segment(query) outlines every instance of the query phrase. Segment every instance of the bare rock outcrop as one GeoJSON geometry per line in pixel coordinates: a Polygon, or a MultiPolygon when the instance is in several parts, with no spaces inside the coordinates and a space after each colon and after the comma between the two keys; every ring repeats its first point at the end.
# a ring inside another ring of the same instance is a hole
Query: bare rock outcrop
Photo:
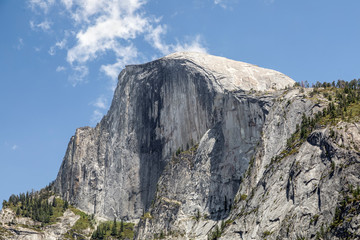
{"type": "Polygon", "coordinates": [[[222,138],[217,147],[222,151],[219,156],[221,159],[212,161],[212,168],[217,172],[212,174],[210,187],[200,196],[201,200],[208,198],[206,208],[213,213],[226,194],[230,201],[235,195],[238,189],[241,175],[246,171],[249,160],[254,151],[254,147],[260,139],[262,126],[265,119],[267,100],[248,97],[233,93],[248,90],[266,90],[273,91],[278,87],[292,86],[294,81],[281,73],[251,65],[205,54],[191,53],[177,53],[146,64],[128,66],[119,74],[119,82],[109,112],[95,128],[85,127],[77,130],[75,136],[71,138],[68,148],[55,183],[55,189],[62,197],[86,212],[109,218],[114,216],[127,220],[139,219],[149,208],[154,198],[157,184],[162,173],[176,150],[185,148],[199,142],[207,132],[215,133],[222,138]]]}
{"type": "Polygon", "coordinates": [[[312,98],[309,89],[292,88],[294,81],[283,74],[253,65],[199,53],[176,53],[146,64],[128,66],[120,73],[112,104],[107,114],[95,128],[79,128],[71,139],[54,186],[56,192],[81,210],[109,219],[117,218],[138,223],[135,238],[140,239],[164,238],[169,239],[217,239],[340,239],[344,237],[359,237],[360,191],[359,163],[360,133],[358,123],[339,122],[333,125],[317,125],[307,138],[293,146],[287,140],[298,130],[304,116],[313,116],[327,107],[327,102],[312,98]]]}
{"type": "Polygon", "coordinates": [[[44,227],[40,227],[41,223],[35,221],[29,218],[23,217],[18,217],[10,208],[4,208],[0,213],[0,239],[13,240],[11,239],[36,240],[54,240],[63,239],[65,232],[66,234],[81,216],[76,215],[69,209],[64,212],[63,216],[59,217],[57,223],[44,227]]]}

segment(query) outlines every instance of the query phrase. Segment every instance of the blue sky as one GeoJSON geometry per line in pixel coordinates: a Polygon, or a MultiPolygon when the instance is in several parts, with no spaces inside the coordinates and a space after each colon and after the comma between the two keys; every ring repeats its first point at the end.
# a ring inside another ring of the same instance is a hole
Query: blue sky
{"type": "Polygon", "coordinates": [[[360,21],[358,17],[360,1],[312,0],[295,1],[283,0],[115,0],[0,0],[0,71],[1,75],[0,104],[2,112],[0,120],[0,200],[6,199],[12,194],[43,187],[55,179],[70,138],[78,127],[95,125],[109,107],[118,74],[126,64],[146,62],[175,51],[201,51],[281,71],[297,81],[331,81],[339,79],[349,80],[359,78],[360,60],[360,21]]]}

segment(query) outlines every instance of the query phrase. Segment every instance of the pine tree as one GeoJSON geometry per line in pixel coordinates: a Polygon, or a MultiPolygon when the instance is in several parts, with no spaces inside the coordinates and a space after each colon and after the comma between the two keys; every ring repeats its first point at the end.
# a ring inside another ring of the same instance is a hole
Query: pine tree
{"type": "Polygon", "coordinates": [[[19,216],[20,214],[20,208],[18,207],[16,211],[16,215],[19,216]]]}
{"type": "Polygon", "coordinates": [[[55,207],[57,206],[56,197],[53,198],[52,206],[55,207]]]}
{"type": "Polygon", "coordinates": [[[3,199],[2,208],[5,208],[7,206],[7,202],[8,201],[4,200],[3,199]]]}
{"type": "Polygon", "coordinates": [[[111,234],[112,236],[116,236],[117,231],[116,230],[116,217],[114,217],[114,219],[112,227],[111,234]]]}
{"type": "Polygon", "coordinates": [[[120,232],[122,233],[124,230],[124,224],[123,220],[121,220],[120,227],[120,232]]]}
{"type": "Polygon", "coordinates": [[[68,207],[68,203],[69,202],[65,201],[63,207],[64,212],[68,207]]]}

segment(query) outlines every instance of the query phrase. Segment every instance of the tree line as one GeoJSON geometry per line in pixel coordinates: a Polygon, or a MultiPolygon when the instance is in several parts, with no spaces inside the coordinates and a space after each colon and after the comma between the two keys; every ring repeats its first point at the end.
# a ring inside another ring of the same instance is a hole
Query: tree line
{"type": "Polygon", "coordinates": [[[92,239],[107,239],[111,236],[112,238],[121,239],[132,239],[134,234],[133,231],[133,224],[131,223],[127,223],[122,220],[118,223],[115,217],[114,220],[105,222],[98,225],[97,229],[93,232],[91,240],[92,239]]]}
{"type": "MultiPolygon", "coordinates": [[[[323,110],[316,113],[313,117],[303,114],[301,124],[296,126],[296,130],[292,135],[287,141],[287,148],[289,149],[293,148],[295,144],[303,142],[314,129],[318,127],[322,124],[332,123],[336,123],[337,118],[344,120],[348,120],[359,113],[354,113],[351,107],[355,105],[359,105],[360,101],[360,79],[355,79],[350,81],[338,80],[335,84],[335,80],[331,83],[321,83],[317,82],[317,83],[313,85],[313,90],[310,94],[311,98],[312,97],[320,93],[319,87],[320,88],[328,89],[328,91],[323,91],[323,95],[329,102],[327,107],[323,108],[323,110]]],[[[301,84],[297,82],[296,86],[301,86],[301,84]]]]}
{"type": "Polygon", "coordinates": [[[68,202],[55,197],[53,192],[50,189],[50,187],[47,187],[37,192],[33,191],[31,192],[21,193],[18,195],[13,194],[9,197],[8,201],[4,200],[2,204],[4,208],[10,208],[15,212],[17,216],[28,217],[35,221],[37,221],[45,224],[51,222],[57,217],[62,215],[62,214],[69,206],[68,202]],[[52,195],[53,197],[52,201],[49,201],[49,199],[52,195]]]}

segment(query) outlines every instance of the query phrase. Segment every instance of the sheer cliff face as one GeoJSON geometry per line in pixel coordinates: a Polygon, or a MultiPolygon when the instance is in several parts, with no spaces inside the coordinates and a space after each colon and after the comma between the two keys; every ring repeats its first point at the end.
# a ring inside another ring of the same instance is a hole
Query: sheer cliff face
{"type": "MultiPolygon", "coordinates": [[[[239,179],[226,172],[227,167],[239,161],[239,157],[226,160],[222,157],[233,151],[223,148],[225,139],[230,135],[223,135],[224,125],[213,127],[204,134],[197,149],[182,153],[170,161],[160,177],[154,200],[147,216],[141,219],[138,228],[136,239],[149,239],[164,236],[168,239],[212,239],[213,233],[219,239],[360,239],[360,215],[359,198],[360,190],[354,190],[360,183],[360,154],[358,150],[360,145],[360,124],[340,122],[335,126],[319,126],[304,142],[293,148],[287,148],[287,140],[295,130],[297,124],[301,125],[302,115],[313,116],[327,106],[326,102],[319,103],[318,99],[314,102],[308,98],[311,89],[303,92],[296,88],[267,95],[232,93],[236,99],[249,101],[263,109],[265,118],[261,126],[261,135],[257,144],[249,147],[251,159],[244,174],[239,185],[235,184],[239,179]]],[[[238,137],[238,141],[246,142],[238,137]]]]}
{"type": "MultiPolygon", "coordinates": [[[[273,91],[277,88],[283,88],[294,83],[290,78],[278,72],[243,63],[203,54],[189,53],[177,53],[146,64],[128,66],[119,74],[119,80],[109,112],[95,128],[79,128],[71,139],[55,183],[55,189],[63,197],[82,210],[109,218],[114,216],[128,220],[139,219],[142,214],[147,211],[154,199],[159,180],[176,149],[185,149],[198,143],[208,145],[207,150],[196,161],[207,163],[206,167],[200,169],[194,179],[189,179],[189,183],[196,184],[187,191],[195,191],[193,197],[194,205],[216,218],[223,214],[222,209],[225,195],[226,201],[231,202],[239,189],[240,179],[247,168],[256,146],[260,142],[262,128],[269,109],[271,97],[249,97],[240,93],[244,90],[266,90],[273,91]]],[[[191,207],[185,211],[191,212],[195,210],[191,207]]]]}

